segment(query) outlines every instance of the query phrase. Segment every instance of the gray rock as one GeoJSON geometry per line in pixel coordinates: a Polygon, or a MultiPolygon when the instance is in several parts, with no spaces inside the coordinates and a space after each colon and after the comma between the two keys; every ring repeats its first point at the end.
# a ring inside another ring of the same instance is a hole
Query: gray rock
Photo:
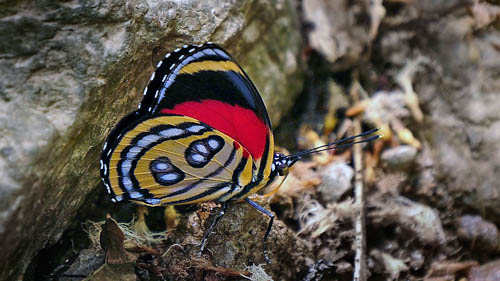
{"type": "Polygon", "coordinates": [[[457,220],[456,224],[457,228],[457,232],[460,239],[471,242],[474,246],[473,247],[481,250],[487,252],[493,252],[497,251],[500,244],[500,234],[496,226],[492,223],[483,219],[481,216],[468,215],[464,215],[457,220]]]}
{"type": "Polygon", "coordinates": [[[364,13],[364,7],[361,3],[357,3],[345,0],[336,1],[320,0],[304,0],[302,4],[304,17],[305,21],[311,25],[311,32],[308,34],[310,46],[321,54],[331,63],[334,70],[344,70],[361,62],[363,57],[367,54],[363,49],[369,42],[368,30],[370,26],[364,26],[355,19],[364,13]]]}
{"type": "Polygon", "coordinates": [[[317,188],[321,195],[321,198],[326,202],[336,202],[348,191],[352,188],[352,179],[354,175],[354,169],[345,163],[341,162],[337,162],[329,165],[323,170],[322,184],[317,188]]]}
{"type": "Polygon", "coordinates": [[[500,274],[500,260],[495,260],[481,266],[475,267],[471,269],[469,273],[468,278],[470,281],[492,281],[499,280],[500,274]]]}
{"type": "Polygon", "coordinates": [[[370,204],[377,207],[376,210],[368,214],[376,224],[392,224],[399,225],[406,233],[410,234],[406,240],[415,239],[426,245],[440,246],[446,244],[446,237],[438,212],[430,207],[413,201],[407,198],[401,196],[397,196],[384,199],[376,197],[369,197],[370,204]]]}
{"type": "MultiPolygon", "coordinates": [[[[105,260],[104,252],[100,252],[93,249],[83,249],[79,254],[77,258],[63,275],[76,276],[78,275],[83,276],[89,276],[100,267],[104,264],[105,260]]],[[[60,280],[63,281],[72,281],[81,280],[81,279],[69,277],[61,277],[60,280]]]]}
{"type": "Polygon", "coordinates": [[[0,245],[2,252],[0,260],[0,280],[20,278],[32,258],[42,247],[54,244],[69,224],[89,193],[99,186],[98,157],[105,137],[120,118],[137,106],[157,59],[155,52],[161,55],[183,44],[213,41],[224,46],[236,56],[260,89],[275,123],[291,105],[294,98],[300,92],[301,68],[298,57],[301,46],[295,0],[285,0],[269,3],[265,1],[163,1],[138,0],[132,1],[110,0],[112,1],[55,2],[51,1],[25,2],[11,1],[3,3],[0,15],[0,134],[0,245]]]}
{"type": "Polygon", "coordinates": [[[415,162],[416,157],[417,153],[417,149],[415,147],[408,145],[399,145],[399,146],[391,148],[386,149],[382,152],[381,156],[381,160],[385,163],[390,167],[394,169],[402,169],[415,162]]]}
{"type": "Polygon", "coordinates": [[[133,263],[128,263],[126,264],[105,264],[84,279],[86,281],[112,281],[116,280],[125,281],[133,281],[137,280],[137,277],[133,263]]]}

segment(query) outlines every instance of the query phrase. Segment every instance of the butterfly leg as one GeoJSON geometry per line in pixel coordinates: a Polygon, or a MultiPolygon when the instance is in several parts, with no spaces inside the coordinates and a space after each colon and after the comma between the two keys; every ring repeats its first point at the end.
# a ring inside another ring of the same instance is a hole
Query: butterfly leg
{"type": "Polygon", "coordinates": [[[205,233],[200,244],[201,248],[200,246],[199,256],[200,254],[200,257],[206,245],[207,241],[208,238],[210,234],[214,229],[217,224],[223,216],[224,215],[227,208],[228,204],[227,202],[223,202],[222,205],[221,209],[219,213],[215,218],[211,224],[209,228],[205,233]]]}
{"type": "Polygon", "coordinates": [[[271,212],[266,209],[255,202],[251,200],[248,197],[244,200],[248,203],[253,207],[259,211],[270,217],[270,221],[263,239],[263,250],[265,259],[268,264],[272,264],[268,256],[267,252],[266,241],[270,233],[273,223],[275,215],[271,212]]]}

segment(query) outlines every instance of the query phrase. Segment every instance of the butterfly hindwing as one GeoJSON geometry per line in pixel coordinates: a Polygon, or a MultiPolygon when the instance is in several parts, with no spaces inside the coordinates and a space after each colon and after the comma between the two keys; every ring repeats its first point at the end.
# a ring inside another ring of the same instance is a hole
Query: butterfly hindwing
{"type": "Polygon", "coordinates": [[[103,159],[103,165],[110,174],[104,174],[103,179],[110,188],[113,198],[117,201],[128,199],[148,205],[189,204],[211,200],[225,201],[241,191],[241,187],[248,185],[251,181],[253,172],[251,155],[238,143],[230,137],[200,121],[186,116],[170,115],[154,115],[142,119],[128,126],[110,147],[110,152],[102,152],[108,154],[103,159]]]}

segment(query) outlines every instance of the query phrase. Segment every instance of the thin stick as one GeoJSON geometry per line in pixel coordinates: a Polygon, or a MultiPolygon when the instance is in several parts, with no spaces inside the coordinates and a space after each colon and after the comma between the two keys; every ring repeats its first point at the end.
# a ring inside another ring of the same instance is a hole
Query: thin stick
{"type": "MultiPolygon", "coordinates": [[[[362,171],[362,149],[361,144],[355,144],[353,148],[353,153],[355,172],[355,183],[354,187],[355,197],[355,205],[358,206],[359,210],[355,218],[355,251],[354,272],[353,281],[367,281],[366,245],[366,231],[365,227],[364,198],[362,171]]],[[[360,86],[355,78],[351,91],[351,95],[356,102],[360,100],[357,92],[360,86]]],[[[361,131],[361,123],[359,115],[354,121],[354,134],[359,134],[361,131]]]]}

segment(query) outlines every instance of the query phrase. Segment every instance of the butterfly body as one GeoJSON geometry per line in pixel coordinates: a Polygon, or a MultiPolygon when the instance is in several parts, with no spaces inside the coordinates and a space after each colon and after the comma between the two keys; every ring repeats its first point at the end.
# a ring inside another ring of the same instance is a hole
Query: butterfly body
{"type": "Polygon", "coordinates": [[[122,119],[108,137],[101,155],[101,177],[113,201],[131,200],[138,203],[152,206],[190,204],[213,200],[223,202],[245,198],[263,188],[275,178],[273,171],[274,145],[271,123],[264,104],[257,90],[247,75],[229,54],[215,44],[209,43],[197,46],[186,46],[166,55],[152,75],[139,108],[122,119]]]}

